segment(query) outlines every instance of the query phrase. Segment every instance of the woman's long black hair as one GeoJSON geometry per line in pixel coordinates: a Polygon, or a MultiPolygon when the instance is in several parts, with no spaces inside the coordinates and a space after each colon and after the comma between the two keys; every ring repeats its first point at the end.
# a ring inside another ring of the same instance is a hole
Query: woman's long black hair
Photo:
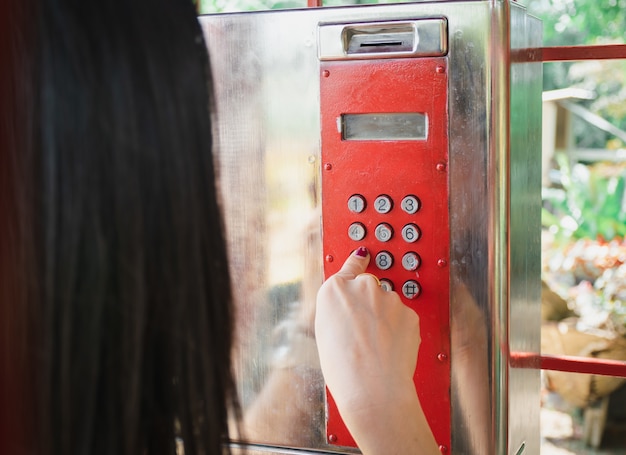
{"type": "Polygon", "coordinates": [[[16,365],[10,380],[3,381],[4,397],[12,397],[0,424],[16,430],[2,453],[113,455],[175,454],[177,442],[184,445],[185,455],[222,453],[230,409],[238,409],[230,364],[232,319],[231,294],[223,230],[216,188],[211,129],[211,80],[207,51],[191,0],[38,0],[22,18],[21,39],[14,40],[13,57],[15,106],[2,102],[14,115],[0,165],[9,167],[0,206],[8,215],[2,224],[3,248],[2,325],[13,334],[2,339],[2,363],[16,365]]]}

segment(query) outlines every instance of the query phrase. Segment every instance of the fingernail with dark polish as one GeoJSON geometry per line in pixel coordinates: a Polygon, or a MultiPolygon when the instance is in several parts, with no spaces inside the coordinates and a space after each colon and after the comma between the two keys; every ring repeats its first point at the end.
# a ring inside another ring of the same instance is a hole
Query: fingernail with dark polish
{"type": "Polygon", "coordinates": [[[358,256],[363,257],[367,257],[368,253],[368,251],[366,247],[360,247],[356,250],[355,254],[358,256]]]}

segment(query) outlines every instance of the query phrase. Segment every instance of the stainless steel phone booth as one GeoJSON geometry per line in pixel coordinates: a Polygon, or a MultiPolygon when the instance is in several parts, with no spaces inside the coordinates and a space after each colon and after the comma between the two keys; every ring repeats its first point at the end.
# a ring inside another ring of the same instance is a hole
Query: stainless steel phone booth
{"type": "Polygon", "coordinates": [[[541,44],[541,24],[517,3],[503,0],[447,1],[207,15],[200,17],[211,58],[216,105],[216,149],[237,310],[235,368],[243,407],[245,443],[234,435],[233,445],[245,445],[249,453],[350,453],[356,450],[320,375],[312,325],[316,292],[324,277],[334,272],[351,250],[365,244],[373,254],[372,270],[420,315],[422,340],[415,383],[442,454],[539,454],[539,364],[515,369],[511,364],[511,351],[539,354],[541,121],[542,65],[535,51],[541,44]]]}

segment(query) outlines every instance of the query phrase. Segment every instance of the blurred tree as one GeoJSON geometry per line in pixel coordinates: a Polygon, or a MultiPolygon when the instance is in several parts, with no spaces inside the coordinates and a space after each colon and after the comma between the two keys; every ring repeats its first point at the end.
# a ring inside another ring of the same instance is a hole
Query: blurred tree
{"type": "MultiPolygon", "coordinates": [[[[544,44],[548,46],[605,44],[610,43],[624,43],[626,24],[626,0],[526,0],[525,3],[530,13],[542,19],[544,26],[544,44]]],[[[610,60],[606,61],[558,62],[544,64],[544,91],[568,87],[578,87],[593,91],[596,95],[594,99],[581,103],[590,110],[621,129],[626,130],[626,60],[610,60]]],[[[589,148],[617,148],[625,146],[607,133],[603,132],[578,121],[574,126],[579,146],[589,148]]]]}
{"type": "Polygon", "coordinates": [[[529,11],[544,21],[544,41],[546,45],[596,44],[601,42],[614,41],[623,42],[626,25],[626,15],[624,11],[626,7],[626,0],[526,0],[525,3],[529,11]]]}

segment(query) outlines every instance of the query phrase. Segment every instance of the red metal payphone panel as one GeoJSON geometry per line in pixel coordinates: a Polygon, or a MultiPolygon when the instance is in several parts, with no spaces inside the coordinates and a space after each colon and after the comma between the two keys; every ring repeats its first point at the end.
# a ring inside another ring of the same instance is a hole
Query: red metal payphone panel
{"type": "MultiPolygon", "coordinates": [[[[362,245],[370,250],[372,258],[369,270],[400,295],[404,303],[416,311],[420,317],[422,342],[414,382],[428,420],[443,452],[450,448],[450,363],[449,292],[448,149],[447,57],[416,58],[321,62],[320,75],[321,92],[323,244],[326,278],[336,272],[350,252],[362,245]]],[[[341,446],[356,446],[329,395],[327,433],[329,443],[341,446]]]]}

